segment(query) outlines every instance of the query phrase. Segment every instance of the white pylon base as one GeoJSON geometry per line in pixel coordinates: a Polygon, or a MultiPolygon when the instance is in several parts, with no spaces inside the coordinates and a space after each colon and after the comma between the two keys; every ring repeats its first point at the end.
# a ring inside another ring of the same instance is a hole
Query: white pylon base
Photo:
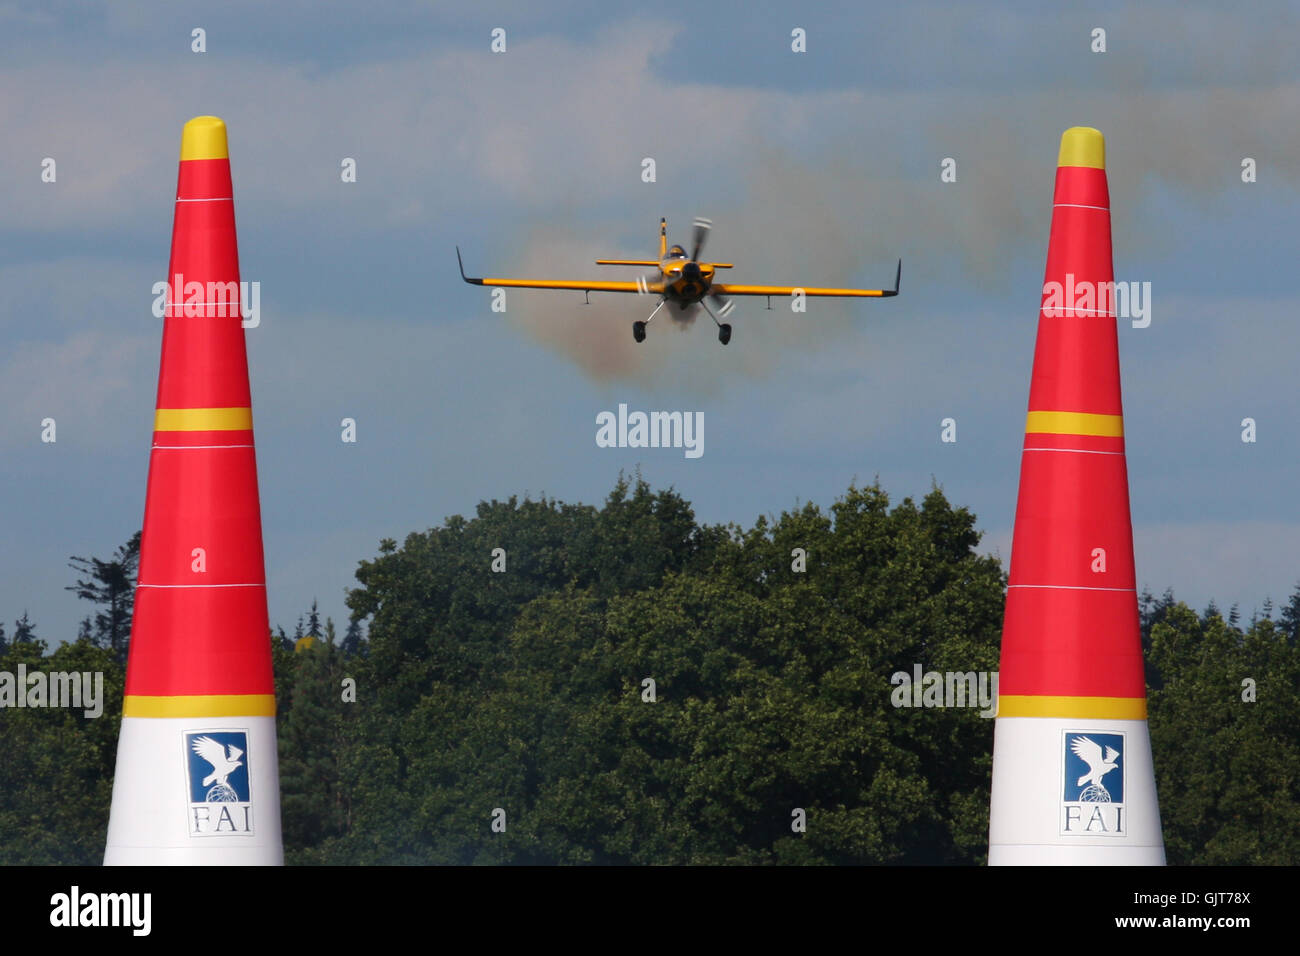
{"type": "Polygon", "coordinates": [[[996,718],[990,816],[989,865],[1165,865],[1165,858],[1154,779],[1147,721],[1018,717],[996,718]],[[1110,748],[1119,753],[1112,760],[1110,748]]]}
{"type": "Polygon", "coordinates": [[[121,726],[104,865],[279,865],[283,864],[275,717],[158,718],[123,717],[121,726]]]}

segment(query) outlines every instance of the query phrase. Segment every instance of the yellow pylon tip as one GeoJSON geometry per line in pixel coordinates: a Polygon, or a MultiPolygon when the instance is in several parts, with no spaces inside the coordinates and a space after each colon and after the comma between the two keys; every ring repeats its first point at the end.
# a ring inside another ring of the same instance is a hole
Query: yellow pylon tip
{"type": "Polygon", "coordinates": [[[185,123],[182,138],[180,160],[228,159],[228,151],[226,127],[223,120],[214,116],[198,116],[185,123]]]}
{"type": "Polygon", "coordinates": [[[1063,133],[1059,152],[1058,167],[1069,166],[1105,169],[1105,141],[1101,132],[1091,127],[1072,127],[1063,133]]]}

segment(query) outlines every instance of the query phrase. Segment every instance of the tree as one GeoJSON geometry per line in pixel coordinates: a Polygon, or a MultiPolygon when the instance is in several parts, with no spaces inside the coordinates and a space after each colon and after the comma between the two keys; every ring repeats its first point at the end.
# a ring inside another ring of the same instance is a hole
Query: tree
{"type": "Polygon", "coordinates": [[[344,768],[356,748],[355,732],[345,718],[355,705],[343,701],[340,692],[343,659],[333,640],[333,624],[326,620],[325,637],[288,661],[286,685],[279,692],[285,703],[278,725],[283,832],[288,863],[321,862],[324,850],[345,830],[349,822],[353,790],[343,785],[344,768]]]}
{"type": "MultiPolygon", "coordinates": [[[[136,584],[141,537],[141,532],[136,532],[126,543],[118,548],[111,559],[106,561],[96,558],[72,557],[68,565],[81,574],[75,585],[64,588],[77,593],[78,597],[100,605],[103,609],[95,614],[93,639],[98,646],[108,648],[119,662],[125,662],[131,627],[134,591],[136,584]]],[[[88,634],[88,628],[83,626],[82,634],[88,634]]]]}
{"type": "MultiPolygon", "coordinates": [[[[981,672],[996,670],[1006,579],[997,560],[979,553],[975,517],[934,489],[921,501],[892,502],[880,486],[852,487],[827,510],[811,504],[743,526],[702,526],[680,494],[620,480],[601,507],[524,499],[480,503],[475,513],[379,546],[375,558],[360,563],[347,632],[336,647],[334,622],[311,613],[324,637],[298,652],[282,627],[269,632],[277,698],[285,858],[294,863],[525,863],[688,864],[981,863],[986,854],[993,723],[972,707],[896,707],[891,677],[896,671],[981,672]],[[499,809],[507,814],[504,832],[491,829],[499,809]]],[[[1300,861],[1300,594],[1300,587],[1274,620],[1256,615],[1243,631],[1210,606],[1202,617],[1167,591],[1138,599],[1148,679],[1149,723],[1168,859],[1177,864],[1294,864],[1300,861]]],[[[102,857],[117,736],[117,723],[58,708],[0,708],[0,864],[96,863],[102,857]]],[[[48,656],[25,611],[9,641],[0,627],[0,669],[103,671],[106,715],[120,714],[124,672],[110,649],[87,641],[66,642],[48,656]]]]}
{"type": "Polygon", "coordinates": [[[83,709],[55,707],[0,707],[0,738],[3,742],[3,757],[0,761],[0,865],[99,865],[103,859],[117,745],[118,721],[113,718],[121,713],[124,672],[109,650],[83,642],[65,642],[45,657],[43,642],[34,639],[27,621],[24,640],[14,642],[0,661],[0,671],[14,673],[24,664],[28,671],[73,672],[103,675],[102,716],[98,719],[87,718],[83,709]]]}
{"type": "Polygon", "coordinates": [[[350,862],[471,863],[979,862],[985,851],[992,723],[971,709],[898,711],[891,705],[889,675],[914,664],[976,672],[996,669],[1005,577],[997,561],[977,554],[973,514],[951,506],[936,488],[919,507],[907,499],[892,510],[880,487],[851,490],[827,515],[812,505],[748,529],[699,526],[681,496],[620,480],[600,510],[545,502],[485,502],[472,520],[455,517],[362,565],[348,601],[356,621],[370,617],[369,652],[358,683],[371,691],[357,706],[357,743],[345,749],[337,780],[352,799],[350,821],[313,858],[350,862]],[[798,806],[815,821],[805,835],[791,831],[791,811],[798,806]],[[506,832],[493,835],[487,822],[498,807],[508,812],[506,832]],[[506,573],[489,571],[489,556],[497,546],[507,552],[506,573]],[[794,546],[811,555],[805,572],[791,569],[794,546]],[[657,686],[655,702],[647,701],[647,677],[657,686]]]}
{"type": "Polygon", "coordinates": [[[23,645],[31,645],[40,649],[38,653],[43,653],[45,643],[36,637],[34,624],[29,619],[28,613],[25,609],[22,617],[15,622],[15,630],[10,646],[23,645]]]}
{"type": "Polygon", "coordinates": [[[345,658],[351,658],[365,653],[364,640],[358,619],[352,618],[349,622],[341,646],[341,652],[345,658]]]}
{"type": "Polygon", "coordinates": [[[1293,643],[1300,641],[1300,583],[1298,583],[1285,606],[1281,610],[1279,620],[1279,628],[1287,640],[1293,643]]]}
{"type": "Polygon", "coordinates": [[[1300,702],[1294,690],[1300,683],[1300,653],[1275,622],[1260,618],[1243,634],[1217,614],[1200,619],[1181,602],[1153,629],[1151,663],[1161,674],[1161,688],[1149,691],[1151,739],[1167,856],[1170,864],[1294,865],[1300,858],[1300,744],[1295,729],[1300,723],[1300,702]]]}
{"type": "Polygon", "coordinates": [[[306,635],[319,640],[322,636],[321,624],[317,600],[313,598],[313,602],[308,615],[306,630],[306,635]]]}

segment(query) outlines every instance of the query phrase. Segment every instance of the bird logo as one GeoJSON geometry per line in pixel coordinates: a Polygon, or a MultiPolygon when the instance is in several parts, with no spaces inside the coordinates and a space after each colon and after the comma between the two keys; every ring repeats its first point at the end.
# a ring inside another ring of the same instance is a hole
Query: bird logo
{"type": "Polygon", "coordinates": [[[1111,803],[1111,795],[1102,782],[1106,774],[1117,768],[1120,751],[1109,745],[1104,748],[1089,737],[1077,736],[1071,742],[1071,750],[1074,755],[1087,765],[1087,772],[1080,776],[1075,786],[1082,788],[1078,798],[1080,802],[1099,803],[1111,803]]]}
{"type": "Polygon", "coordinates": [[[243,765],[244,751],[232,744],[224,745],[208,736],[194,738],[192,744],[193,752],[211,765],[213,771],[201,780],[201,787],[209,787],[206,793],[206,802],[239,802],[237,791],[228,783],[228,776],[243,765]]]}

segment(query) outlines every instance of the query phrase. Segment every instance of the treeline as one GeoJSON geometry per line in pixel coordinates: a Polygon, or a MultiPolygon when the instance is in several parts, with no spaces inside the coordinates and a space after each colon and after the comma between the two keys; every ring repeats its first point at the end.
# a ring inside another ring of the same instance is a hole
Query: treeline
{"type": "MultiPolygon", "coordinates": [[[[889,675],[898,670],[989,671],[996,669],[1006,579],[996,559],[978,555],[974,516],[938,492],[893,505],[880,487],[852,488],[826,512],[811,504],[749,527],[701,525],[680,494],[620,480],[600,508],[543,500],[481,503],[475,516],[381,545],[377,557],[360,563],[344,637],[312,609],[292,633],[271,635],[278,694],[282,814],[288,863],[981,863],[985,859],[993,723],[972,708],[893,708],[889,675]]],[[[1271,607],[1247,622],[1144,594],[1141,603],[1154,759],[1170,863],[1300,863],[1300,598],[1299,589],[1274,621],[1271,607]]],[[[80,559],[80,586],[104,610],[83,625],[81,636],[49,653],[31,628],[0,646],[0,669],[103,670],[106,714],[98,721],[60,710],[0,710],[0,863],[97,862],[102,858],[121,701],[122,657],[113,639],[120,613],[100,579],[114,570],[80,559]]],[[[128,544],[105,566],[132,559],[128,544]]]]}

